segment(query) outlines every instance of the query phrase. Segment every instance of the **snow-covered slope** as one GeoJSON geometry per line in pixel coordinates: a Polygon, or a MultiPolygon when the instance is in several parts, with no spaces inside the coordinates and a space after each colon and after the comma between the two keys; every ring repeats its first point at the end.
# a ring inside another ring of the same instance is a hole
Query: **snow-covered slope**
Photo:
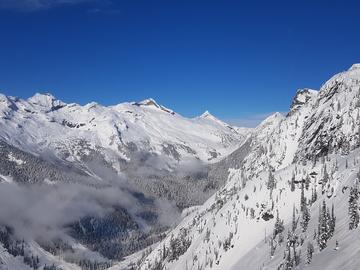
{"type": "Polygon", "coordinates": [[[130,161],[135,153],[148,153],[161,157],[165,160],[157,165],[163,169],[170,169],[176,163],[188,160],[198,159],[204,162],[214,162],[234,151],[245,138],[250,129],[238,129],[230,126],[213,117],[202,117],[191,119],[185,118],[158,104],[152,98],[141,102],[124,103],[106,107],[93,102],[83,106],[76,104],[67,104],[57,99],[50,94],[37,94],[26,100],[0,95],[0,138],[5,141],[24,150],[37,154],[52,150],[58,158],[69,161],[79,161],[92,151],[101,151],[107,161],[118,171],[122,170],[120,163],[130,161]]]}
{"type": "MultiPolygon", "coordinates": [[[[319,92],[308,89],[299,90],[295,96],[287,117],[277,113],[264,120],[238,150],[225,159],[232,159],[227,184],[203,204],[186,212],[186,216],[178,226],[147,256],[138,261],[141,269],[239,269],[357,269],[360,264],[359,255],[360,247],[354,237],[358,237],[359,229],[349,230],[349,217],[348,212],[349,190],[356,188],[356,181],[360,181],[360,132],[360,65],[353,65],[350,69],[335,76],[323,85],[319,92]],[[245,153],[245,157],[239,158],[241,150],[245,153]],[[335,218],[330,213],[333,204],[335,218]],[[274,230],[283,224],[281,232],[274,230]],[[312,262],[308,260],[311,252],[312,262]],[[309,222],[303,221],[310,216],[309,222]],[[332,232],[332,224],[336,224],[332,232]],[[318,211],[324,205],[324,210],[318,211]]],[[[353,213],[359,213],[359,207],[355,206],[353,213]]]]}

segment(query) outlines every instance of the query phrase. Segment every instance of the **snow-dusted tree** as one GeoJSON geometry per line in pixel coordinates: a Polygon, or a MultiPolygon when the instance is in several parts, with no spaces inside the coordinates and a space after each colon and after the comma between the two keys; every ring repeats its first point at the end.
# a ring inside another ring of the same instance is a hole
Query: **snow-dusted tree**
{"type": "Polygon", "coordinates": [[[300,210],[303,211],[303,209],[307,206],[306,199],[304,193],[304,183],[302,182],[301,186],[301,190],[300,205],[300,210]]]}
{"type": "Polygon", "coordinates": [[[296,255],[297,257],[296,250],[297,236],[294,232],[289,230],[288,232],[286,244],[285,255],[285,260],[283,264],[284,269],[292,269],[296,264],[296,259],[297,261],[296,255]],[[293,256],[290,254],[293,253],[293,256]],[[292,250],[293,252],[290,251],[292,250]]]}
{"type": "Polygon", "coordinates": [[[174,235],[171,236],[169,248],[168,254],[169,253],[168,257],[169,261],[177,260],[182,254],[184,254],[191,244],[191,241],[188,236],[188,230],[183,228],[180,231],[179,235],[175,238],[174,235]]]}
{"type": "Polygon", "coordinates": [[[289,248],[287,252],[286,250],[286,257],[284,267],[285,270],[290,270],[292,269],[294,264],[293,260],[291,256],[290,250],[289,248]]]}
{"type": "Polygon", "coordinates": [[[305,186],[306,190],[308,190],[310,186],[311,180],[310,175],[309,177],[308,173],[305,179],[305,186]]]}
{"type": "Polygon", "coordinates": [[[251,208],[250,209],[250,218],[253,219],[255,218],[255,209],[251,208]]]}
{"type": "Polygon", "coordinates": [[[327,240],[329,239],[328,230],[327,214],[326,207],[325,199],[322,204],[323,205],[319,207],[319,212],[318,231],[318,243],[320,251],[325,248],[326,248],[327,244],[327,240]]]}
{"type": "Polygon", "coordinates": [[[328,175],[326,164],[324,164],[323,171],[323,176],[321,181],[322,185],[322,188],[324,188],[326,184],[329,180],[329,173],[328,175]]]}
{"type": "Polygon", "coordinates": [[[276,186],[276,181],[273,173],[271,169],[270,168],[269,175],[267,183],[267,188],[272,191],[276,186]]]}
{"type": "Polygon", "coordinates": [[[274,238],[279,234],[281,234],[284,230],[284,221],[279,218],[279,213],[277,210],[276,222],[275,220],[274,231],[274,238]]]}
{"type": "Polygon", "coordinates": [[[309,221],[310,221],[310,211],[307,205],[306,204],[304,208],[303,206],[302,214],[302,218],[300,223],[301,225],[302,231],[305,232],[307,230],[309,221]]]}
{"type": "Polygon", "coordinates": [[[167,256],[168,251],[165,245],[166,244],[163,244],[162,255],[162,260],[165,260],[167,256]]]}
{"type": "Polygon", "coordinates": [[[298,266],[300,264],[301,258],[301,249],[299,249],[298,253],[295,248],[296,247],[293,247],[294,253],[294,258],[295,266],[298,266]]]}
{"type": "Polygon", "coordinates": [[[306,263],[309,264],[311,263],[313,254],[314,252],[314,247],[312,243],[310,242],[308,242],[306,252],[307,250],[306,259],[306,263]]]}
{"type": "Polygon", "coordinates": [[[315,186],[312,190],[311,202],[312,204],[316,202],[317,198],[317,193],[316,188],[315,186]]]}
{"type": "Polygon", "coordinates": [[[294,261],[291,255],[291,245],[289,241],[289,235],[291,234],[289,230],[288,234],[288,238],[285,253],[285,262],[283,264],[285,270],[289,270],[293,268],[294,264],[294,261]]]}
{"type": "Polygon", "coordinates": [[[349,215],[349,228],[350,230],[355,229],[358,227],[359,223],[359,207],[358,203],[359,197],[358,185],[356,181],[356,184],[352,187],[350,188],[349,201],[349,207],[348,211],[349,215]]]}
{"type": "Polygon", "coordinates": [[[293,171],[293,173],[290,184],[290,188],[292,192],[295,191],[295,174],[293,171]]]}
{"type": "Polygon", "coordinates": [[[295,205],[293,206],[293,210],[292,225],[292,232],[294,233],[297,227],[297,221],[295,211],[295,205]]]}
{"type": "Polygon", "coordinates": [[[276,246],[275,247],[273,238],[270,238],[270,257],[272,258],[275,252],[276,246]]]}
{"type": "Polygon", "coordinates": [[[331,238],[334,234],[336,222],[336,217],[334,211],[334,204],[332,204],[331,215],[328,221],[330,223],[328,224],[329,230],[329,235],[331,238]]]}

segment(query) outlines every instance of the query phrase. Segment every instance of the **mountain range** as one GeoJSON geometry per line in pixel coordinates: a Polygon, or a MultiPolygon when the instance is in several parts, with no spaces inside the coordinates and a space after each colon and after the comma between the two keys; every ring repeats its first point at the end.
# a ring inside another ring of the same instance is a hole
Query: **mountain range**
{"type": "Polygon", "coordinates": [[[0,202],[2,206],[0,212],[0,269],[22,270],[27,269],[139,269],[143,270],[172,269],[354,269],[360,266],[358,236],[359,215],[360,145],[360,64],[354,64],[351,68],[332,77],[319,90],[303,89],[297,91],[286,115],[275,113],[254,128],[244,128],[228,125],[207,112],[198,117],[186,118],[150,99],[111,106],[103,106],[94,102],[83,106],[73,103],[67,104],[48,94],[36,94],[27,100],[0,94],[0,202]]]}

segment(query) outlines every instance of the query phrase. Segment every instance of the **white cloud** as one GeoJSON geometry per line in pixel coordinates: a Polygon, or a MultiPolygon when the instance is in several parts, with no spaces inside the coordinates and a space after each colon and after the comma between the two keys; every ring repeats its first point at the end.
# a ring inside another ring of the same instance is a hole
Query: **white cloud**
{"type": "Polygon", "coordinates": [[[15,10],[28,11],[34,11],[38,10],[51,8],[62,5],[73,5],[86,2],[91,2],[96,0],[0,0],[0,8],[5,9],[15,10]]]}

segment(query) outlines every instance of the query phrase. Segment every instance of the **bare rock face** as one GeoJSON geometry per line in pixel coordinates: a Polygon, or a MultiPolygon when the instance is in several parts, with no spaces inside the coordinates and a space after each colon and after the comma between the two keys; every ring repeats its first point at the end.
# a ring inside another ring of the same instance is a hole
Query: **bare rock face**
{"type": "Polygon", "coordinates": [[[305,122],[298,152],[299,157],[308,158],[317,158],[332,153],[337,153],[346,154],[360,145],[359,130],[360,120],[359,116],[360,100],[360,70],[358,64],[352,66],[349,70],[336,75],[324,84],[320,90],[307,121],[305,122]]]}
{"type": "Polygon", "coordinates": [[[315,90],[304,88],[306,89],[302,89],[298,90],[293,100],[291,105],[289,114],[293,113],[293,112],[298,110],[304,105],[308,103],[310,99],[316,98],[318,92],[315,90]]]}

